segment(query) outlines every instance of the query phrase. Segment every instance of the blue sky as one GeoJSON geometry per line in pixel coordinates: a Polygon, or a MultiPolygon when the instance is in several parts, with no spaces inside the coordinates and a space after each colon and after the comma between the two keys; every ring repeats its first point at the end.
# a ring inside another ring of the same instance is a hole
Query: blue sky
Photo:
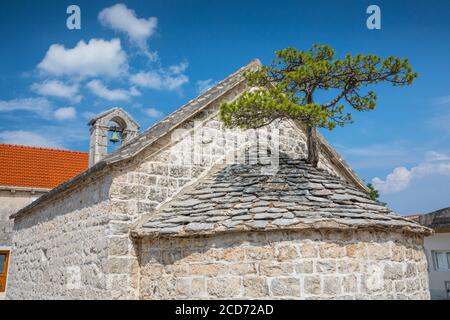
{"type": "Polygon", "coordinates": [[[431,211],[450,205],[450,2],[437,0],[419,1],[361,1],[355,0],[333,1],[199,1],[125,1],[120,5],[114,1],[18,1],[3,1],[0,14],[0,142],[83,150],[88,149],[88,129],[86,122],[92,115],[114,106],[121,106],[131,113],[144,129],[197,95],[204,88],[225,77],[255,57],[269,64],[275,50],[290,46],[307,50],[313,43],[328,44],[335,48],[338,56],[347,53],[372,53],[384,56],[392,55],[409,58],[411,65],[421,75],[412,86],[402,88],[380,85],[373,88],[379,96],[377,110],[354,115],[355,124],[323,133],[365,181],[374,183],[381,191],[381,199],[399,213],[406,214],[431,211]],[[81,30],[67,30],[66,25],[66,7],[76,3],[81,9],[81,30]],[[381,9],[381,30],[369,30],[366,26],[366,7],[376,3],[381,9]]]}

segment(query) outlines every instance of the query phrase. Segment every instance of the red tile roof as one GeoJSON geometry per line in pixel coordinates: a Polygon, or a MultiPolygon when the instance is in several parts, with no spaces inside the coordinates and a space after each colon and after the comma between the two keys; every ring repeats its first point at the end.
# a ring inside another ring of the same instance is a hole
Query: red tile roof
{"type": "Polygon", "coordinates": [[[82,152],[33,147],[3,144],[0,144],[0,186],[32,187],[35,188],[53,188],[62,183],[75,176],[88,168],[88,153],[82,152]]]}

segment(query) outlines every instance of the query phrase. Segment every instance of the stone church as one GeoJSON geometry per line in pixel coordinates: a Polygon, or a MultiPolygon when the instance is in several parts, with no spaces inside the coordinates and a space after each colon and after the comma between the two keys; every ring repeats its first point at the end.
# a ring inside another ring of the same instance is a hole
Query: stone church
{"type": "Polygon", "coordinates": [[[242,73],[261,64],[256,59],[140,134],[139,125],[123,109],[115,108],[105,112],[90,121],[91,131],[89,169],[55,188],[13,215],[14,225],[7,297],[11,299],[217,299],[221,298],[316,299],[429,299],[427,264],[423,248],[423,239],[431,230],[402,217],[369,198],[365,185],[326,141],[321,136],[319,169],[306,164],[306,138],[301,124],[290,121],[278,121],[265,128],[243,131],[225,129],[218,116],[219,106],[248,90],[242,73]],[[110,153],[107,141],[115,141],[120,137],[122,144],[110,153]]]}

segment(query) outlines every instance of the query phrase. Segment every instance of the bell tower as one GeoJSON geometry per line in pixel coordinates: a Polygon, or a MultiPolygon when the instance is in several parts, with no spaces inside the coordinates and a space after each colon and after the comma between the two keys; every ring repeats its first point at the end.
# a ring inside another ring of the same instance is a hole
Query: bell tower
{"type": "Polygon", "coordinates": [[[90,129],[89,165],[91,167],[105,157],[108,153],[108,148],[117,143],[122,145],[137,135],[139,131],[139,124],[126,112],[123,109],[115,107],[99,114],[88,122],[90,129]]]}

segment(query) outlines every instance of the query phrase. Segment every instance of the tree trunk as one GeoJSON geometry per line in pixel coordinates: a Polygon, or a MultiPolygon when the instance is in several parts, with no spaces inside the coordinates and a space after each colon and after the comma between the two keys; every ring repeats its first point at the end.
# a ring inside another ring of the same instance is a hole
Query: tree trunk
{"type": "Polygon", "coordinates": [[[317,167],[318,166],[319,156],[318,141],[316,128],[314,127],[308,126],[307,129],[307,139],[308,153],[308,157],[307,162],[313,166],[313,167],[317,167]]]}

